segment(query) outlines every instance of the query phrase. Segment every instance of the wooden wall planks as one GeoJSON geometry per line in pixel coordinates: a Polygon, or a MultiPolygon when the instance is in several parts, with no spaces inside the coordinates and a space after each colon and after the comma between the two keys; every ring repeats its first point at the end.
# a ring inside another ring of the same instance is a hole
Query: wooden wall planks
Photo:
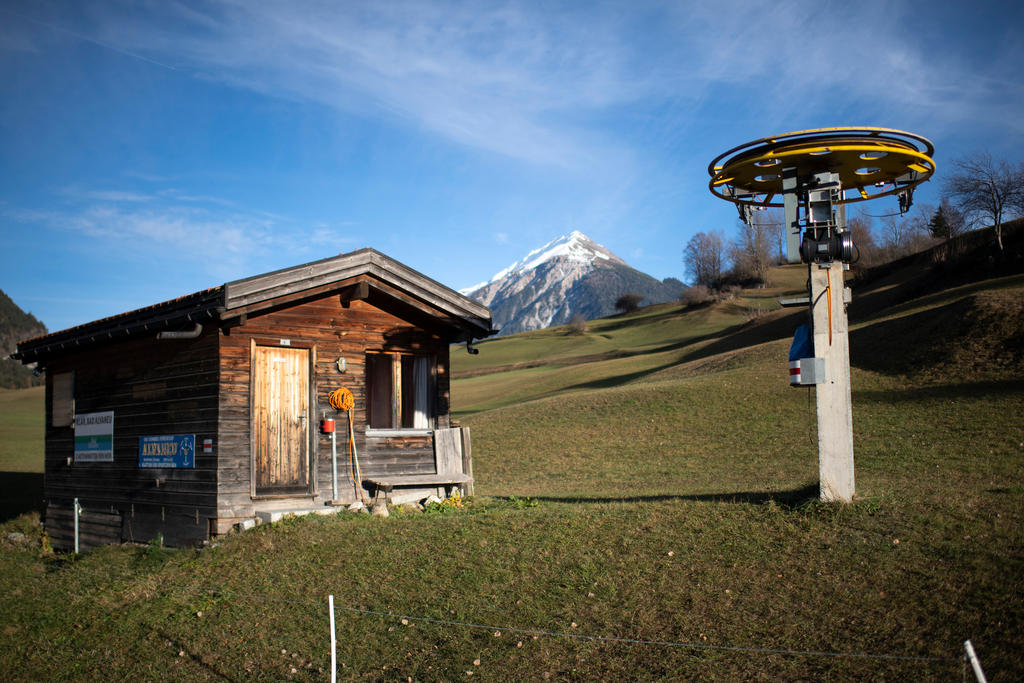
{"type": "Polygon", "coordinates": [[[213,328],[195,340],[155,340],[155,336],[131,339],[60,357],[48,365],[45,465],[45,496],[52,514],[46,520],[48,533],[66,535],[70,518],[58,512],[69,509],[76,496],[86,509],[113,510],[123,516],[129,511],[162,510],[158,521],[148,525],[168,538],[195,538],[193,529],[182,535],[167,518],[170,509],[173,517],[202,518],[198,526],[208,525],[207,519],[215,515],[217,486],[216,455],[201,453],[202,440],[216,436],[218,416],[217,393],[218,389],[217,330],[213,328]],[[74,372],[74,401],[76,414],[114,411],[113,462],[74,462],[74,426],[52,427],[49,414],[53,388],[48,378],[60,372],[74,372]],[[152,469],[139,467],[139,437],[169,434],[195,434],[197,449],[194,468],[168,468],[152,469]]]}
{"type": "MultiPolygon", "coordinates": [[[[289,377],[295,377],[304,363],[309,378],[286,398],[293,411],[306,412],[305,427],[290,436],[306,446],[306,456],[293,459],[274,475],[283,492],[313,505],[324,502],[331,492],[331,440],[317,429],[322,414],[334,416],[338,424],[339,493],[354,500],[356,489],[350,479],[346,416],[329,406],[328,393],[344,385],[353,392],[355,437],[363,476],[431,473],[434,469],[433,442],[430,433],[366,434],[366,353],[428,354],[435,358],[432,427],[449,427],[449,345],[453,328],[449,320],[432,320],[422,312],[404,317],[411,309],[396,305],[395,312],[378,307],[389,299],[345,300],[334,294],[261,312],[250,312],[242,323],[221,329],[211,325],[195,340],[157,340],[154,336],[128,338],[60,356],[48,363],[45,475],[45,494],[50,508],[46,528],[63,542],[69,531],[71,501],[77,497],[88,510],[106,511],[122,520],[122,538],[142,542],[160,533],[168,544],[200,543],[212,532],[224,533],[233,521],[253,516],[257,504],[254,460],[253,413],[254,348],[290,349],[289,377]],[[114,462],[74,463],[74,427],[51,425],[52,377],[72,372],[75,413],[114,411],[114,462]],[[196,442],[195,468],[139,468],[139,437],[194,433],[196,442]],[[212,453],[203,453],[203,439],[212,440],[212,453]],[[336,366],[339,356],[345,359],[344,374],[336,366]]],[[[97,536],[97,540],[117,525],[113,517],[97,536]]],[[[264,393],[277,391],[268,384],[264,393]]]]}
{"type": "Polygon", "coordinates": [[[311,493],[321,500],[331,496],[331,437],[318,432],[319,421],[324,414],[336,417],[339,467],[339,496],[344,500],[356,498],[350,475],[346,415],[329,406],[329,392],[344,386],[352,391],[355,401],[353,412],[357,450],[363,475],[433,472],[433,446],[430,436],[368,438],[366,432],[366,352],[382,351],[428,353],[435,357],[437,366],[434,422],[441,428],[449,425],[448,341],[444,337],[444,329],[432,330],[417,326],[365,301],[348,301],[345,307],[336,295],[265,313],[248,315],[246,322],[220,337],[221,365],[219,444],[219,515],[237,516],[244,507],[244,497],[252,493],[252,444],[249,421],[251,406],[250,345],[280,345],[286,339],[289,348],[312,348],[316,359],[311,374],[311,493]],[[345,373],[339,372],[336,362],[339,357],[345,358],[345,373]]]}

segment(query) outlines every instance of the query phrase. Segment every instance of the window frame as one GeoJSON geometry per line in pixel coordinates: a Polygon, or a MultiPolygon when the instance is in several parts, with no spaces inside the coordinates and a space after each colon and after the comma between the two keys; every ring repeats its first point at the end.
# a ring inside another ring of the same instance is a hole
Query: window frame
{"type": "Polygon", "coordinates": [[[54,373],[50,374],[50,426],[54,428],[63,427],[74,427],[75,421],[75,374],[73,370],[65,372],[54,373]]]}
{"type": "Polygon", "coordinates": [[[406,351],[386,351],[366,350],[365,355],[365,368],[364,379],[366,395],[366,433],[371,436],[419,436],[431,434],[438,425],[437,404],[437,362],[435,354],[406,351]],[[403,385],[402,364],[405,358],[424,358],[427,364],[426,414],[428,426],[423,428],[401,426],[403,414],[403,385]],[[375,391],[371,383],[375,376],[379,378],[380,371],[371,370],[376,361],[370,359],[389,358],[390,369],[390,426],[373,426],[374,411],[373,404],[375,391]]]}

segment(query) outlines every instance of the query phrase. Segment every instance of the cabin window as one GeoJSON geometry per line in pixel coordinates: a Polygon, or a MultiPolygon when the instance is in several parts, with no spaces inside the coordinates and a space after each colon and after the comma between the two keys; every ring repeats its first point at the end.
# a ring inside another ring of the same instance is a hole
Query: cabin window
{"type": "Polygon", "coordinates": [[[74,421],[73,372],[52,374],[51,401],[51,426],[56,427],[71,426],[74,421]]]}
{"type": "Polygon", "coordinates": [[[366,367],[368,426],[373,429],[431,429],[431,399],[433,392],[432,358],[424,355],[372,353],[366,355],[366,367]]]}

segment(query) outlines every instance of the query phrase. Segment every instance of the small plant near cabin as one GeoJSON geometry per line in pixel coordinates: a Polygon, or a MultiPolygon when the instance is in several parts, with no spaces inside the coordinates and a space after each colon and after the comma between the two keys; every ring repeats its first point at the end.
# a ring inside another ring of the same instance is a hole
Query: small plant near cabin
{"type": "Polygon", "coordinates": [[[468,501],[464,498],[460,492],[456,491],[450,496],[442,500],[429,503],[424,508],[424,513],[441,514],[446,514],[458,510],[462,510],[466,509],[468,501]]]}
{"type": "Polygon", "coordinates": [[[142,550],[138,558],[138,564],[144,566],[156,566],[164,563],[171,556],[171,551],[164,546],[164,539],[162,533],[158,533],[155,537],[151,539],[142,550]]]}

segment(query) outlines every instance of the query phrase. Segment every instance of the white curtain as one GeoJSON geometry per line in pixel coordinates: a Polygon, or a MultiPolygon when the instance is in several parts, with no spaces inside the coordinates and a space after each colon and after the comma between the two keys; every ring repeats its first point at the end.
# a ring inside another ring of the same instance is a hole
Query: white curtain
{"type": "Polygon", "coordinates": [[[429,429],[429,405],[430,367],[429,358],[424,356],[416,356],[414,362],[414,376],[413,380],[414,396],[414,405],[413,428],[422,429],[429,429]]]}

